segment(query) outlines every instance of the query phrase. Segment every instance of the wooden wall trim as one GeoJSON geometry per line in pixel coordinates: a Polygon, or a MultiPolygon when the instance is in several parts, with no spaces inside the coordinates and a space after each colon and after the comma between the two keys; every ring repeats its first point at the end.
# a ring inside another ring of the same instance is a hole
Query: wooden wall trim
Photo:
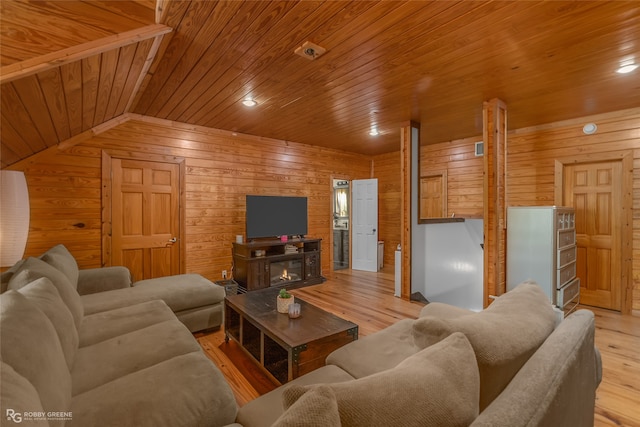
{"type": "Polygon", "coordinates": [[[401,128],[401,228],[401,299],[410,300],[411,292],[411,231],[412,233],[411,221],[412,167],[412,127],[410,123],[401,128]]]}
{"type": "MultiPolygon", "coordinates": [[[[227,138],[232,138],[239,141],[254,142],[262,144],[272,144],[280,146],[283,144],[287,145],[307,145],[300,143],[279,139],[253,135],[232,131],[197,125],[149,116],[129,112],[125,114],[128,119],[178,130],[200,133],[206,135],[227,138]]],[[[337,152],[334,149],[317,146],[310,146],[326,152],[337,152]]],[[[373,177],[370,163],[370,177],[373,177]]]]}
{"type": "MultiPolygon", "coordinates": [[[[400,295],[403,299],[407,300],[411,299],[411,247],[412,243],[411,239],[412,227],[412,189],[419,184],[413,181],[413,130],[415,127],[420,133],[420,126],[416,123],[410,122],[401,128],[400,133],[400,156],[402,213],[400,222],[401,228],[400,244],[402,248],[402,262],[400,295]]],[[[420,137],[415,143],[419,144],[420,137]]],[[[419,164],[417,169],[420,170],[419,164]]]]}
{"type": "Polygon", "coordinates": [[[91,139],[96,136],[130,120],[130,116],[124,114],[103,123],[55,145],[39,152],[27,158],[13,164],[5,168],[8,170],[23,170],[31,164],[44,161],[48,158],[54,157],[58,152],[66,150],[91,139]]]}
{"type": "Polygon", "coordinates": [[[141,91],[140,90],[147,76],[149,70],[155,58],[163,40],[164,34],[155,37],[152,45],[149,51],[134,87],[130,94],[129,99],[127,103],[124,111],[127,112],[130,110],[135,101],[138,97],[141,91]]]}
{"type": "Polygon", "coordinates": [[[506,248],[506,202],[507,126],[507,115],[506,104],[502,101],[495,98],[483,104],[484,130],[483,134],[484,144],[484,233],[485,237],[484,248],[484,282],[485,306],[489,305],[491,296],[499,296],[506,292],[506,276],[505,272],[506,248]]]}
{"type": "Polygon", "coordinates": [[[80,134],[59,143],[57,148],[60,150],[65,150],[90,139],[130,120],[130,116],[123,114],[88,130],[80,134]]]}
{"type": "Polygon", "coordinates": [[[101,257],[101,267],[111,266],[111,256],[112,252],[111,239],[112,209],[111,211],[112,199],[112,177],[111,173],[112,167],[112,156],[106,150],[102,150],[101,153],[101,240],[102,244],[101,257]]]}

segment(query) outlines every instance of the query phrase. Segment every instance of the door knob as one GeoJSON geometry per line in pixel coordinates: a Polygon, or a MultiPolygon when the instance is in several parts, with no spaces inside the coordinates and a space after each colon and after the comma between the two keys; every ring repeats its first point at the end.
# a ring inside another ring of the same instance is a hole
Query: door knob
{"type": "Polygon", "coordinates": [[[169,239],[168,243],[175,243],[177,242],[177,238],[176,237],[172,237],[174,238],[169,239]]]}

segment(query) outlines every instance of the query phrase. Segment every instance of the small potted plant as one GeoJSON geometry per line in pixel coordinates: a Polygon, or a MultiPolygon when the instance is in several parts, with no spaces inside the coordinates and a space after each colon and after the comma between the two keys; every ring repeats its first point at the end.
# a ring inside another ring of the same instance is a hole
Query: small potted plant
{"type": "Polygon", "coordinates": [[[294,301],[294,296],[287,292],[286,288],[282,288],[279,292],[277,299],[277,311],[280,313],[288,313],[289,307],[294,301]]]}

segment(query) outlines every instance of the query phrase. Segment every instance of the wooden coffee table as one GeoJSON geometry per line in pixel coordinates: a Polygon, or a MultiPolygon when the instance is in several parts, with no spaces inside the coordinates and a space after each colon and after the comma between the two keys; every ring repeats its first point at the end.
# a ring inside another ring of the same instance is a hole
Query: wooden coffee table
{"type": "Polygon", "coordinates": [[[334,350],[358,338],[358,325],[340,318],[296,297],[295,302],[301,304],[301,316],[295,319],[290,319],[287,314],[278,313],[276,309],[276,299],[279,289],[270,288],[231,296],[225,297],[225,340],[233,339],[271,377],[282,384],[325,365],[325,358],[334,350]]]}

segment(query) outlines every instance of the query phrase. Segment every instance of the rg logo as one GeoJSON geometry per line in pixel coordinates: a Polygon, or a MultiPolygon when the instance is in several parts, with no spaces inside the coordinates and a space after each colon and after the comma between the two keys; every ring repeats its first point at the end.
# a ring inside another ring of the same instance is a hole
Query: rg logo
{"type": "Polygon", "coordinates": [[[21,423],[22,421],[22,414],[19,412],[17,412],[12,409],[6,409],[6,416],[7,420],[10,420],[16,423],[21,423]]]}

